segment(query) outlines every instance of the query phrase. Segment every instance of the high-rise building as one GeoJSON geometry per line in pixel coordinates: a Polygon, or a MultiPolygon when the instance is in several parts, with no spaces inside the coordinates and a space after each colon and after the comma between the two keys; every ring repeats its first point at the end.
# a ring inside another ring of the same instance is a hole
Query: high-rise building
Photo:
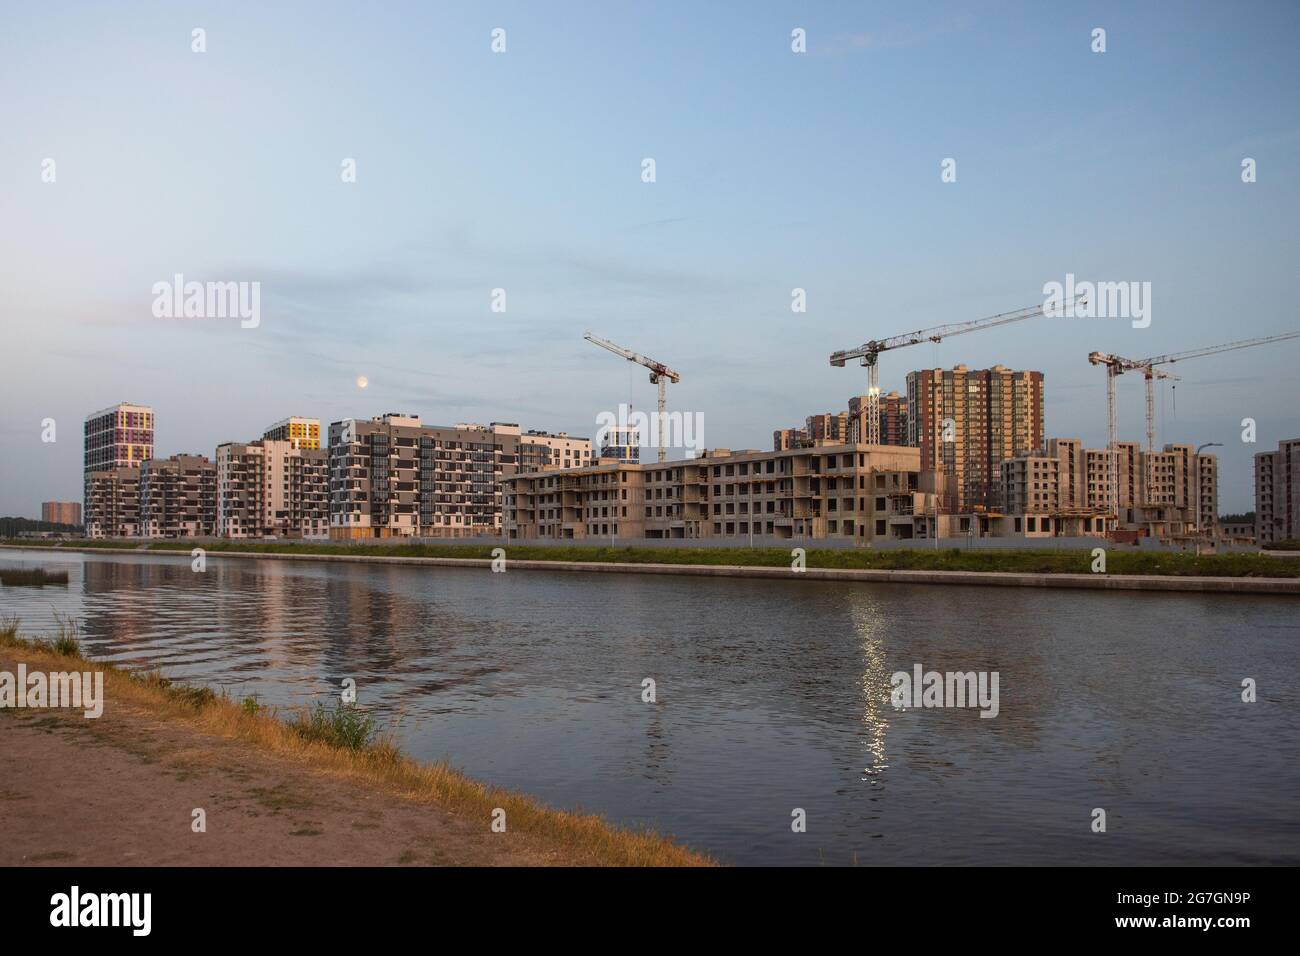
{"type": "Polygon", "coordinates": [[[122,467],[138,467],[142,461],[153,457],[154,437],[154,414],[151,407],[121,403],[87,415],[84,425],[84,473],[122,467]]]}
{"type": "Polygon", "coordinates": [[[118,404],[92,413],[85,418],[83,438],[83,489],[84,515],[88,524],[93,521],[100,528],[106,527],[106,515],[92,513],[91,492],[91,473],[114,471],[121,468],[139,468],[142,462],[152,457],[154,452],[154,415],[152,407],[123,403],[118,404]]]}
{"type": "Polygon", "coordinates": [[[214,464],[205,456],[178,454],[165,459],[149,459],[142,463],[139,473],[139,536],[146,537],[183,538],[214,535],[216,522],[216,481],[214,464]]]}
{"type": "Polygon", "coordinates": [[[1281,541],[1300,539],[1300,438],[1280,441],[1277,451],[1255,454],[1255,540],[1263,548],[1281,541]]]}
{"type": "Polygon", "coordinates": [[[846,444],[849,440],[849,413],[845,411],[834,413],[823,413],[810,416],[806,419],[806,432],[813,445],[846,444]]]}
{"type": "Polygon", "coordinates": [[[82,502],[60,502],[52,501],[41,503],[41,520],[44,522],[71,525],[81,525],[82,502]]]}
{"type": "MultiPolygon", "coordinates": [[[[804,427],[775,430],[773,434],[773,449],[779,451],[851,443],[864,443],[867,433],[868,395],[850,397],[847,411],[819,414],[806,417],[804,427]]],[[[881,445],[907,445],[907,401],[895,391],[879,398],[879,413],[881,445]]]]}
{"type": "Polygon", "coordinates": [[[264,439],[289,442],[293,449],[320,449],[320,420],[297,417],[289,417],[268,426],[263,435],[264,439]]]}
{"type": "Polygon", "coordinates": [[[518,424],[494,423],[490,425],[460,424],[453,427],[423,425],[418,417],[391,413],[368,420],[350,419],[332,423],[329,430],[330,497],[330,537],[338,538],[407,536],[458,537],[501,534],[501,479],[518,471],[522,438],[518,424]]]}
{"type": "Polygon", "coordinates": [[[781,451],[812,447],[812,441],[806,428],[787,428],[775,430],[773,434],[773,451],[781,451]]]}
{"type": "Polygon", "coordinates": [[[927,369],[907,374],[908,444],[921,448],[921,471],[938,470],[953,479],[955,512],[982,512],[997,506],[1002,461],[1043,447],[1043,373],[1036,371],[1014,371],[999,365],[986,370],[972,370],[960,364],[951,370],[927,369]]]}
{"type": "Polygon", "coordinates": [[[224,443],[216,449],[217,535],[230,538],[273,537],[282,538],[326,538],[329,534],[329,456],[325,449],[295,446],[292,440],[263,439],[249,443],[224,443]]]}
{"type": "Polygon", "coordinates": [[[90,472],[86,475],[85,526],[87,536],[91,538],[122,537],[135,536],[139,529],[139,467],[119,467],[90,472]]]}
{"type": "MultiPolygon", "coordinates": [[[[895,391],[878,397],[879,415],[879,430],[881,445],[908,445],[907,399],[895,391]]],[[[864,442],[869,432],[867,425],[867,416],[869,405],[869,397],[865,395],[850,397],[848,410],[850,440],[864,442]]]]}

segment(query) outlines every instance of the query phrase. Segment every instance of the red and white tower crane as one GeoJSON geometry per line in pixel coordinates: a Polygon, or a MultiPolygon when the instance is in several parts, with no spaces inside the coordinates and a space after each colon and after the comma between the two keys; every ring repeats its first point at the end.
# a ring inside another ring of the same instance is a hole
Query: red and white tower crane
{"type": "Polygon", "coordinates": [[[1146,384],[1146,445],[1148,453],[1154,450],[1155,417],[1154,382],[1156,378],[1177,379],[1175,375],[1162,370],[1157,367],[1186,360],[1300,337],[1300,331],[1285,333],[1135,360],[1112,354],[1096,351],[1089,353],[1089,362],[1094,365],[1105,365],[1107,372],[1109,482],[1108,497],[1113,516],[1118,514],[1117,489],[1117,421],[1115,381],[1118,376],[1128,371],[1142,370],[1146,384]]]}
{"type": "Polygon", "coordinates": [[[649,381],[658,385],[658,407],[657,428],[658,462],[665,462],[666,448],[665,426],[666,383],[670,382],[675,384],[680,381],[680,374],[665,365],[648,357],[617,345],[588,331],[583,335],[585,339],[627,360],[640,365],[650,370],[649,381]]]}
{"type": "Polygon", "coordinates": [[[1054,312],[1072,303],[1083,303],[1087,297],[1077,296],[1063,304],[1051,302],[966,322],[944,325],[879,340],[871,340],[853,349],[834,352],[830,357],[830,365],[843,368],[848,360],[859,359],[868,370],[868,427],[867,444],[880,444],[878,357],[882,352],[925,342],[939,342],[945,338],[995,327],[1054,312]]]}

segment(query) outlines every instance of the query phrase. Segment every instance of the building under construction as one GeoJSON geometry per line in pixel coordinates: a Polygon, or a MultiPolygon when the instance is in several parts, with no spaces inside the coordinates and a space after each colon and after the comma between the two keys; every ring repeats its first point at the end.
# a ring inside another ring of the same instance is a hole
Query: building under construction
{"type": "Polygon", "coordinates": [[[944,492],[942,475],[921,473],[917,448],[843,444],[773,451],[714,449],[697,458],[675,462],[637,464],[607,461],[589,467],[504,476],[504,532],[510,539],[628,539],[773,537],[778,539],[837,538],[862,544],[878,539],[932,538],[947,519],[937,505],[944,492]]]}
{"type": "Polygon", "coordinates": [[[1047,440],[1043,449],[1006,460],[1001,464],[1001,497],[995,517],[1002,523],[1011,522],[1010,534],[1075,536],[1110,532],[1121,536],[1172,539],[1212,536],[1217,532],[1217,457],[1198,453],[1192,445],[1172,444],[1157,452],[1143,452],[1137,442],[1117,442],[1118,513],[1110,509],[1108,456],[1105,449],[1085,449],[1078,439],[1052,439],[1047,440]]]}
{"type": "Polygon", "coordinates": [[[1256,512],[1255,540],[1262,548],[1286,540],[1300,539],[1300,438],[1280,442],[1277,451],[1255,454],[1255,490],[1256,512]]]}

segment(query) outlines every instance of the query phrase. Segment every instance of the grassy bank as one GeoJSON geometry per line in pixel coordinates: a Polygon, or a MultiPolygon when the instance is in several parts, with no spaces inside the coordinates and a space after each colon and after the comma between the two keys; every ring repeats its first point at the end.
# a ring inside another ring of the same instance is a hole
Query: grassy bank
{"type": "MultiPolygon", "coordinates": [[[[57,634],[41,638],[22,638],[17,620],[0,621],[0,652],[35,669],[54,671],[91,670],[104,673],[104,694],[111,707],[124,703],[159,719],[189,727],[196,732],[238,739],[277,759],[295,762],[377,791],[438,806],[464,817],[482,820],[485,832],[494,808],[504,808],[510,831],[530,834],[558,847],[574,858],[593,865],[670,866],[710,865],[712,861],[653,833],[634,832],[618,828],[597,816],[553,810],[526,796],[478,783],[445,764],[423,764],[404,756],[365,712],[341,705],[312,708],[296,714],[282,714],[251,699],[237,702],[208,688],[174,684],[156,671],[132,673],[82,656],[74,624],[62,620],[57,634]]],[[[100,719],[111,721],[111,712],[100,719]]]]}
{"type": "MultiPolygon", "coordinates": [[[[804,546],[798,541],[791,541],[790,548],[629,547],[524,545],[505,542],[498,545],[370,543],[360,544],[281,542],[258,543],[229,541],[200,543],[171,540],[144,543],[91,541],[63,543],[62,548],[94,547],[133,551],[205,549],[209,553],[233,552],[286,554],[491,559],[494,548],[504,547],[509,560],[790,567],[792,548],[804,546]]],[[[1092,556],[1088,550],[1055,551],[930,548],[922,547],[903,550],[839,549],[807,548],[807,567],[848,569],[1046,573],[1091,573],[1092,556]]],[[[1248,553],[1208,555],[1144,552],[1107,549],[1108,575],[1162,575],[1228,577],[1300,577],[1300,556],[1280,558],[1248,553]]]]}

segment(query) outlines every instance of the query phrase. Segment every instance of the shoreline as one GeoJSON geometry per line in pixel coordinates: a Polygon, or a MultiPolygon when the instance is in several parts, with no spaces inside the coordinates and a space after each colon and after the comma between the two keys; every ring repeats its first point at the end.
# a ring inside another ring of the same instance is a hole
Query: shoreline
{"type": "MultiPolygon", "coordinates": [[[[543,560],[509,557],[512,546],[525,551],[530,546],[501,543],[506,553],[507,569],[602,573],[664,574],[709,577],[774,578],[850,582],[1083,589],[1100,590],[1287,595],[1300,595],[1300,577],[1210,576],[1175,574],[1086,573],[1046,571],[994,571],[809,567],[797,572],[789,567],[757,564],[700,564],[680,562],[543,560]]],[[[486,558],[407,555],[347,554],[301,550],[284,551],[242,550],[225,544],[219,549],[205,550],[207,559],[228,557],[246,559],[370,563],[436,567],[491,568],[494,559],[486,558]]],[[[4,543],[0,547],[16,551],[157,554],[190,557],[192,548],[33,545],[4,543]]],[[[1090,559],[1084,552],[1079,562],[1086,565],[1090,559]]]]}
{"type": "Polygon", "coordinates": [[[155,672],[133,672],[83,656],[74,636],[66,646],[19,635],[16,621],[0,621],[0,670],[103,672],[103,716],[87,719],[76,707],[0,708],[0,752],[7,764],[25,768],[0,791],[15,837],[0,852],[0,864],[151,865],[299,865],[710,866],[714,860],[659,834],[621,828],[594,814],[555,809],[530,796],[479,782],[446,765],[422,763],[404,755],[384,736],[357,747],[305,732],[276,708],[252,707],[201,687],[173,684],[155,672]],[[205,808],[207,830],[200,834],[190,826],[194,808],[205,808]],[[491,828],[497,812],[504,812],[505,832],[491,828]]]}

